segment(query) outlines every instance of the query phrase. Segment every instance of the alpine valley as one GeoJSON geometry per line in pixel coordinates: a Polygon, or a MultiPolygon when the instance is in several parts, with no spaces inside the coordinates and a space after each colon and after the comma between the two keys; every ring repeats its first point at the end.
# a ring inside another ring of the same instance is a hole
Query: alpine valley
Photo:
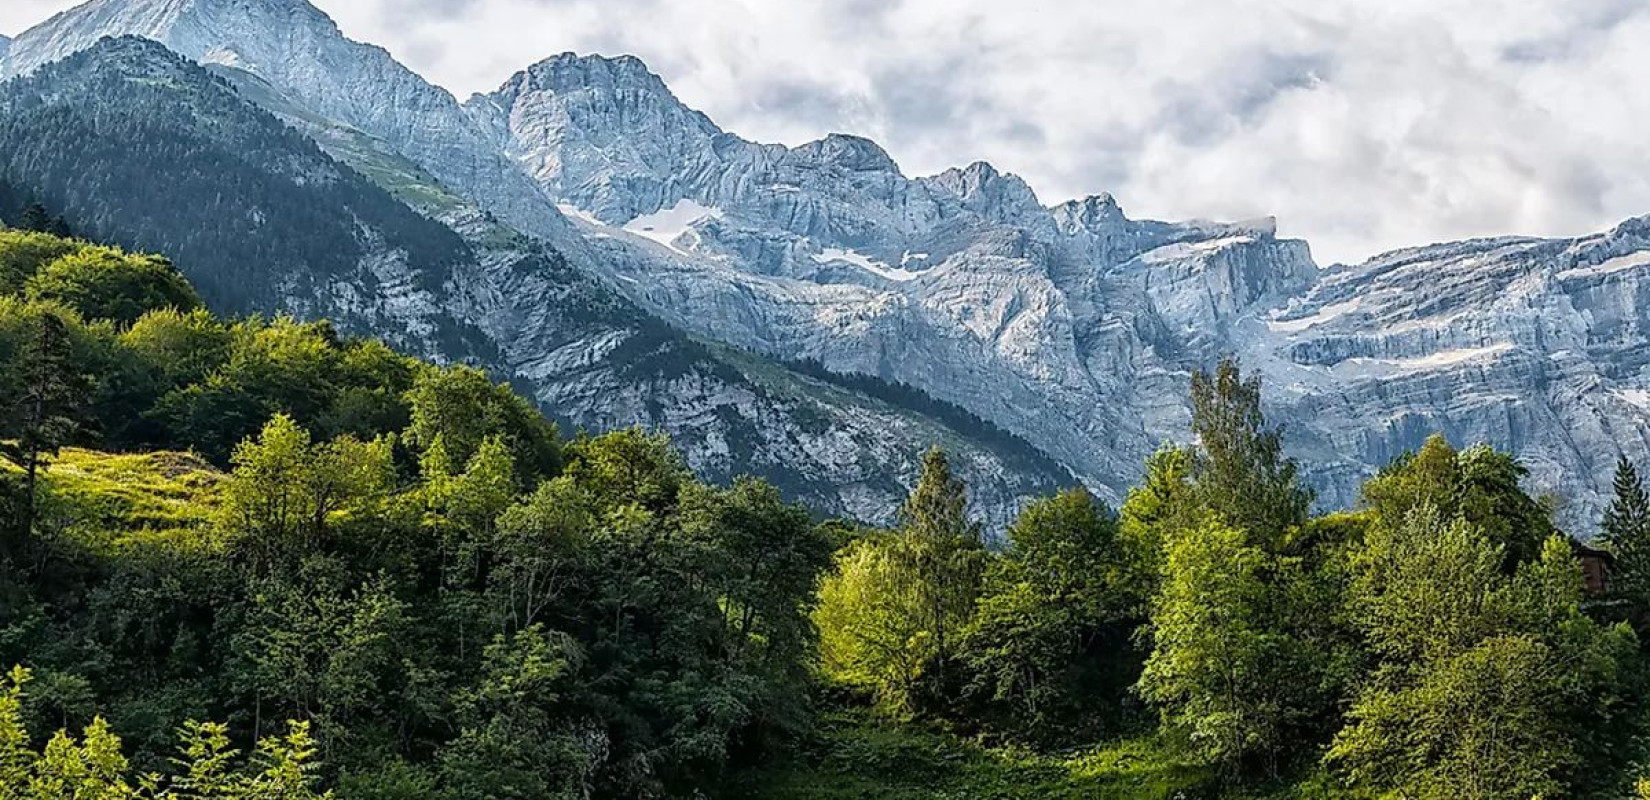
{"type": "Polygon", "coordinates": [[[513,75],[495,92],[461,101],[396,62],[384,49],[347,39],[327,16],[303,0],[92,0],[0,46],[0,182],[38,197],[76,230],[129,248],[169,253],[216,311],[326,317],[430,359],[474,362],[513,382],[568,424],[597,431],[639,424],[668,432],[707,479],[760,474],[819,509],[882,523],[918,475],[923,449],[944,443],[972,488],[976,513],[1000,527],[1026,498],[1075,481],[1117,502],[1151,453],[1188,430],[1190,373],[1231,354],[1266,382],[1269,407],[1326,508],[1351,505],[1363,480],[1434,432],[1511,451],[1530,470],[1530,488],[1562,499],[1561,518],[1580,532],[1603,511],[1616,458],[1650,458],[1650,216],[1578,240],[1504,238],[1415,247],[1352,266],[1319,267],[1305,242],[1279,238],[1274,220],[1169,223],[1131,219],[1109,194],[1047,206],[1024,181],[981,162],[928,177],[909,177],[876,142],[840,134],[794,148],[746,141],[684,104],[638,59],[558,55],[513,75]],[[140,134],[175,142],[135,157],[110,145],[140,134]],[[228,167],[210,178],[236,191],[208,190],[202,155],[228,167]],[[312,242],[308,249],[268,247],[275,238],[312,242]]]}

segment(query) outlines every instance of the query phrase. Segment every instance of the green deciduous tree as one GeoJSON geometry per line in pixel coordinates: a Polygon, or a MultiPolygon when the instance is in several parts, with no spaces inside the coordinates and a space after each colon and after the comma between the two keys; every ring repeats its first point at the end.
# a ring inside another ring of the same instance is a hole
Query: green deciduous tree
{"type": "Polygon", "coordinates": [[[277,415],[265,426],[258,439],[242,442],[232,458],[235,468],[225,488],[221,513],[228,529],[239,534],[240,546],[260,569],[321,549],[337,515],[374,509],[394,485],[394,472],[391,441],[385,437],[368,444],[346,437],[322,444],[313,443],[309,432],[285,415],[277,415]]]}
{"type": "Polygon", "coordinates": [[[1314,495],[1298,481],[1296,464],[1283,456],[1281,430],[1267,426],[1261,406],[1261,388],[1259,378],[1245,380],[1235,360],[1223,360],[1212,375],[1201,371],[1194,372],[1191,380],[1192,430],[1197,442],[1191,465],[1191,480],[1201,503],[1237,527],[1278,543],[1306,521],[1314,495]]]}
{"type": "Polygon", "coordinates": [[[1482,445],[1458,452],[1443,436],[1432,436],[1419,452],[1401,457],[1363,487],[1364,503],[1381,519],[1396,525],[1415,509],[1426,504],[1435,507],[1444,520],[1460,518],[1477,527],[1490,541],[1501,546],[1505,555],[1504,570],[1511,572],[1517,565],[1537,558],[1546,540],[1557,532],[1551,521],[1549,509],[1523,491],[1520,482],[1527,472],[1510,456],[1482,445]]]}
{"type": "Polygon", "coordinates": [[[963,640],[960,654],[970,673],[969,691],[1019,735],[1051,742],[1071,742],[1094,736],[1119,722],[1127,689],[1135,677],[1135,658],[1130,642],[1134,611],[1133,564],[1118,537],[1116,519],[1086,491],[1072,490],[1030,505],[1009,529],[1009,548],[992,563],[977,610],[963,640]]]}
{"type": "Polygon", "coordinates": [[[871,691],[885,708],[899,712],[908,712],[924,670],[936,653],[932,632],[923,625],[922,601],[903,562],[893,556],[889,537],[859,539],[838,554],[834,572],[824,581],[814,619],[820,631],[822,664],[832,679],[871,691]]]}
{"type": "Polygon", "coordinates": [[[1634,638],[1625,628],[1602,628],[1582,614],[1580,573],[1568,546],[1559,536],[1549,540],[1536,560],[1521,564],[1514,575],[1505,574],[1505,548],[1460,515],[1450,522],[1432,505],[1413,508],[1401,522],[1383,521],[1372,528],[1357,560],[1351,607],[1378,660],[1375,673],[1358,694],[1328,757],[1356,784],[1424,800],[1455,797],[1492,800],[1562,795],[1583,759],[1591,727],[1608,718],[1616,700],[1611,689],[1634,638]]]}
{"type": "Polygon", "coordinates": [[[838,573],[825,581],[818,617],[828,668],[841,679],[870,687],[891,709],[912,710],[921,679],[928,681],[927,690],[946,693],[948,670],[957,642],[970,619],[983,582],[987,554],[978,527],[967,519],[966,486],[952,474],[947,456],[936,448],[926,455],[922,476],[899,513],[900,528],[889,535],[869,538],[848,549],[839,560],[838,573]]]}
{"type": "Polygon", "coordinates": [[[120,740],[101,717],[92,721],[78,742],[65,731],[58,731],[38,753],[29,749],[29,732],[22,726],[21,703],[29,672],[18,667],[0,686],[0,800],[331,800],[332,794],[318,791],[319,766],[307,723],[291,723],[285,734],[262,740],[250,758],[243,761],[230,745],[225,725],[189,722],[179,732],[183,745],[172,776],[132,775],[120,740]]]}
{"type": "Polygon", "coordinates": [[[31,300],[57,302],[73,309],[86,319],[109,320],[121,326],[128,326],[148,312],[165,309],[187,312],[199,308],[202,302],[191,286],[169,262],[156,256],[133,256],[111,248],[87,247],[78,252],[61,257],[45,265],[27,281],[25,292],[31,300]]]}
{"type": "Polygon", "coordinates": [[[1162,587],[1152,606],[1150,633],[1153,649],[1137,687],[1144,698],[1160,707],[1164,723],[1185,733],[1199,753],[1235,772],[1255,761],[1271,769],[1294,732],[1314,710],[1298,690],[1311,671],[1301,668],[1308,659],[1298,642],[1279,627],[1277,605],[1283,600],[1272,575],[1285,566],[1238,529],[1219,522],[1209,522],[1178,537],[1167,546],[1162,587]]]}
{"type": "Polygon", "coordinates": [[[411,410],[411,423],[407,430],[407,440],[416,447],[427,450],[439,437],[445,448],[447,457],[455,464],[467,464],[488,436],[500,437],[509,448],[524,481],[548,475],[559,466],[560,454],[556,427],[506,387],[494,385],[482,371],[468,367],[425,369],[418,374],[406,398],[411,410]]]}

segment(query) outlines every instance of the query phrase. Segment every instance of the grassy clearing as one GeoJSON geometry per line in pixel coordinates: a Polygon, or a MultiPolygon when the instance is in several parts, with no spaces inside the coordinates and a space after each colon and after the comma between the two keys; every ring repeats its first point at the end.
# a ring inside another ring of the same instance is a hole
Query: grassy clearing
{"type": "Polygon", "coordinates": [[[185,453],[112,454],[80,449],[66,449],[47,467],[43,480],[42,516],[54,528],[101,547],[117,547],[133,541],[162,539],[199,544],[216,511],[224,474],[199,457],[185,453]]]}
{"type": "Polygon", "coordinates": [[[919,726],[882,721],[860,711],[831,714],[822,720],[814,741],[795,760],[736,777],[727,796],[731,800],[1152,800],[1306,800],[1354,798],[1321,775],[1249,794],[1223,791],[1215,771],[1182,755],[1172,744],[1150,734],[1120,739],[1099,748],[1065,756],[1046,756],[1018,750],[991,748],[919,726]]]}

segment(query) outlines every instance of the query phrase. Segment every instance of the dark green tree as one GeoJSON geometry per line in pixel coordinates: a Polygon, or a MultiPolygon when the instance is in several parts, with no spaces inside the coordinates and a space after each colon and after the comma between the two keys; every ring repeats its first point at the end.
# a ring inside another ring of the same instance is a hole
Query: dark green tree
{"type": "Polygon", "coordinates": [[[18,525],[23,536],[33,529],[38,501],[40,472],[78,430],[87,390],[86,382],[75,356],[71,321],[63,312],[49,308],[35,308],[25,318],[24,335],[4,383],[5,417],[0,419],[0,433],[10,441],[0,442],[0,454],[23,470],[22,511],[18,525]]]}
{"type": "Polygon", "coordinates": [[[970,674],[967,691],[990,720],[1027,739],[1059,745],[1091,740],[1120,722],[1128,688],[1136,676],[1138,660],[1131,645],[1135,607],[1132,563],[1118,538],[1116,517],[1084,490],[1071,490],[1030,505],[1009,529],[1009,546],[1000,559],[993,559],[974,618],[966,631],[959,653],[970,674]]]}
{"type": "Polygon", "coordinates": [[[70,238],[72,234],[66,221],[60,216],[52,215],[44,205],[38,202],[31,202],[24,209],[20,217],[18,227],[24,230],[47,234],[62,238],[70,238]]]}
{"type": "Polygon", "coordinates": [[[1634,464],[1624,456],[1619,458],[1613,482],[1614,497],[1602,520],[1600,538],[1616,558],[1609,580],[1609,590],[1612,597],[1622,602],[1627,619],[1642,631],[1650,620],[1650,497],[1634,464]]]}
{"type": "Polygon", "coordinates": [[[926,629],[933,634],[936,661],[942,677],[959,634],[970,618],[980,590],[986,563],[986,551],[979,526],[967,519],[967,485],[952,473],[947,455],[936,447],[925,456],[920,480],[899,513],[900,534],[893,553],[914,574],[926,629]]]}

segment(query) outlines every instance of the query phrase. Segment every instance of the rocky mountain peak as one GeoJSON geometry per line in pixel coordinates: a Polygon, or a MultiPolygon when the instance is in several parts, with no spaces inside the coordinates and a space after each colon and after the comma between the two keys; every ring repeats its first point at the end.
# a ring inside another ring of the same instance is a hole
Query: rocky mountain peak
{"type": "MultiPolygon", "coordinates": [[[[509,126],[553,125],[553,129],[540,127],[539,133],[568,142],[630,140],[626,148],[640,153],[650,147],[637,139],[711,139],[722,133],[708,117],[684,105],[657,75],[635,56],[608,57],[567,52],[548,58],[512,76],[496,93],[474,97],[468,104],[474,114],[485,110],[488,105],[512,116],[509,126]]],[[[598,148],[611,153],[611,146],[598,148]]]]}
{"type": "Polygon", "coordinates": [[[928,184],[957,197],[966,209],[994,222],[1035,227],[1046,225],[1046,213],[1032,188],[1017,175],[1002,173],[985,161],[977,161],[964,168],[953,168],[927,180],[928,184]]]}
{"type": "Polygon", "coordinates": [[[245,68],[255,66],[254,55],[265,55],[258,46],[233,46],[236,40],[288,39],[303,31],[342,37],[332,19],[306,0],[92,0],[55,16],[16,38],[0,72],[4,76],[24,74],[83,49],[107,36],[131,35],[158,41],[185,55],[207,61],[221,61],[245,68]]]}
{"type": "MultiPolygon", "coordinates": [[[[16,102],[18,97],[33,98],[41,86],[49,86],[52,94],[79,92],[100,93],[108,90],[111,81],[147,81],[153,83],[163,79],[167,87],[184,91],[200,91],[212,82],[196,65],[182,58],[157,42],[134,36],[102,38],[92,47],[50,64],[15,81],[20,90],[9,102],[16,102]]],[[[0,114],[7,110],[0,105],[0,114]]]]}
{"type": "Polygon", "coordinates": [[[1077,200],[1067,201],[1051,210],[1061,232],[1071,235],[1081,232],[1098,233],[1115,230],[1128,225],[1130,221],[1114,197],[1108,192],[1077,200]]]}
{"type": "Polygon", "coordinates": [[[662,78],[650,71],[646,64],[634,56],[626,55],[611,57],[592,54],[584,55],[572,52],[564,52],[534,64],[513,78],[511,84],[525,78],[533,88],[560,92],[593,88],[602,85],[644,88],[668,95],[672,95],[662,78]]]}
{"type": "Polygon", "coordinates": [[[877,143],[867,138],[851,134],[833,133],[820,140],[799,146],[791,151],[793,157],[799,160],[839,167],[850,171],[900,174],[900,169],[891,156],[877,143]]]}

